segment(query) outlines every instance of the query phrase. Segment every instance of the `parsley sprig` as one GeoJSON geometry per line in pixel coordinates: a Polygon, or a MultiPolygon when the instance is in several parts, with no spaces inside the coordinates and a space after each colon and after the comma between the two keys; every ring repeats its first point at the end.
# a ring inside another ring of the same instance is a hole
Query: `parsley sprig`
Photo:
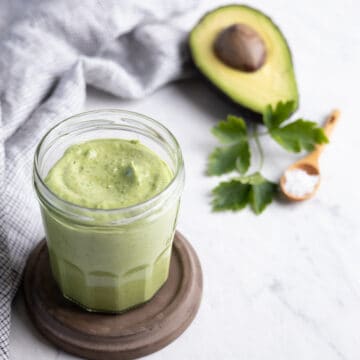
{"type": "Polygon", "coordinates": [[[289,123],[285,123],[291,114],[294,104],[290,102],[279,102],[274,109],[269,105],[263,115],[263,122],[266,128],[266,132],[259,134],[256,127],[253,133],[249,132],[243,118],[228,114],[226,120],[219,122],[212,130],[213,135],[218,139],[220,146],[216,147],[209,157],[207,167],[207,174],[211,176],[218,176],[237,171],[237,176],[219,184],[212,192],[212,206],[214,211],[230,210],[235,211],[240,210],[249,205],[256,214],[260,214],[272,201],[278,191],[278,184],[268,180],[260,173],[263,161],[263,152],[260,140],[261,136],[268,135],[287,151],[295,153],[303,151],[312,151],[317,144],[327,143],[328,140],[323,130],[314,122],[302,119],[298,119],[289,123]],[[261,159],[260,167],[258,171],[252,174],[247,174],[251,164],[251,149],[250,142],[252,138],[258,148],[261,159]]]}

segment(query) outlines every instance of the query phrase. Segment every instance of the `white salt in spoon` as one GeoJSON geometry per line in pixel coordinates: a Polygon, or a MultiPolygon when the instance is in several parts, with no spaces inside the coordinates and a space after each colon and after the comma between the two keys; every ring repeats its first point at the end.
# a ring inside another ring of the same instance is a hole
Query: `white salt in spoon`
{"type": "MultiPolygon", "coordinates": [[[[320,184],[320,175],[319,158],[326,144],[316,145],[315,150],[304,158],[297,161],[288,168],[280,179],[280,187],[285,196],[290,200],[295,201],[300,201],[309,199],[314,196],[318,189],[320,184]]],[[[334,110],[327,119],[323,128],[326,135],[329,137],[334,127],[338,121],[340,114],[340,110],[334,110]]]]}

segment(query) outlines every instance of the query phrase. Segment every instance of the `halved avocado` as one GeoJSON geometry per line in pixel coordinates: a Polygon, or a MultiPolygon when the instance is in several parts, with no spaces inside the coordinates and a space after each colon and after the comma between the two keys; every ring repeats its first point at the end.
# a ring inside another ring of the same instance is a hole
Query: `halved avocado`
{"type": "Polygon", "coordinates": [[[236,103],[257,113],[262,114],[268,104],[275,105],[280,101],[294,101],[294,112],[298,106],[298,91],[290,51],[285,38],[272,20],[260,11],[245,5],[228,5],[214,10],[206,14],[192,30],[189,39],[190,50],[194,64],[205,77],[223,93],[236,103]]]}

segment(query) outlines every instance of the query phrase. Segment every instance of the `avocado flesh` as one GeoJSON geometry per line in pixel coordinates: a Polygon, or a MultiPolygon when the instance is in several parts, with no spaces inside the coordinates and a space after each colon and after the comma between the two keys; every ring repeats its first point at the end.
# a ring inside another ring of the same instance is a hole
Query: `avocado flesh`
{"type": "Polygon", "coordinates": [[[257,113],[263,113],[268,104],[274,106],[280,101],[294,101],[294,111],[298,106],[298,93],[290,50],[284,37],[272,20],[261,12],[253,8],[243,5],[230,5],[213,10],[206,14],[194,28],[190,34],[189,43],[193,60],[196,66],[205,77],[222,92],[235,102],[257,113]],[[229,26],[238,23],[246,24],[254,29],[262,38],[266,45],[267,55],[264,65],[255,72],[240,71],[225,64],[217,57],[214,51],[214,43],[219,33],[229,26]]]}

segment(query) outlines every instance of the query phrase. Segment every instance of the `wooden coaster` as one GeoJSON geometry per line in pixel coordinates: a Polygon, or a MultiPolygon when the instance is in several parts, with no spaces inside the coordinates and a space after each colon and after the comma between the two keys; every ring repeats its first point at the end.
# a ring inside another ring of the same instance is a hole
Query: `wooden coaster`
{"type": "Polygon", "coordinates": [[[180,233],[176,231],[168,280],[151,301],[145,304],[121,314],[104,314],[87,312],[64,298],[53,279],[50,268],[47,248],[45,240],[41,241],[31,254],[26,265],[24,281],[25,298],[29,314],[36,327],[46,338],[67,352],[90,359],[111,359],[121,360],[134,359],[154,352],[164,347],[181,335],[194,319],[200,305],[202,290],[202,270],[197,256],[191,245],[180,233]]]}

